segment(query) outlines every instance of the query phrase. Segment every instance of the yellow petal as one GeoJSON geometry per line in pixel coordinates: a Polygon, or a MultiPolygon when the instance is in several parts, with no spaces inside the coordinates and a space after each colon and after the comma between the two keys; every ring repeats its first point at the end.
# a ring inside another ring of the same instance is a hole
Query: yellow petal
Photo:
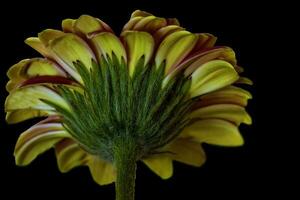
{"type": "Polygon", "coordinates": [[[238,129],[237,126],[227,121],[226,121],[219,119],[207,119],[203,120],[200,120],[195,122],[189,126],[188,126],[182,131],[181,136],[182,137],[186,138],[190,138],[198,142],[202,142],[210,144],[218,145],[223,146],[240,146],[244,144],[243,138],[240,134],[238,129]]]}
{"type": "Polygon", "coordinates": [[[115,181],[116,179],[116,173],[114,168],[112,164],[107,162],[96,156],[92,156],[88,163],[89,168],[94,181],[100,185],[106,185],[111,183],[115,181]]]}
{"type": "Polygon", "coordinates": [[[217,48],[201,52],[188,59],[179,66],[184,68],[187,67],[184,72],[185,76],[189,76],[191,74],[199,67],[205,63],[214,60],[224,60],[228,62],[235,67],[237,62],[235,57],[235,53],[231,48],[227,47],[219,47],[217,48]]]}
{"type": "Polygon", "coordinates": [[[156,18],[152,20],[147,24],[146,24],[142,30],[148,32],[152,34],[155,33],[155,32],[163,27],[164,27],[168,24],[167,23],[166,19],[162,18],[160,18],[156,17],[156,18]]]}
{"type": "Polygon", "coordinates": [[[24,109],[29,109],[50,110],[54,110],[54,108],[40,100],[46,99],[44,100],[50,101],[66,109],[70,109],[69,106],[63,98],[57,93],[53,90],[45,86],[39,85],[32,85],[34,86],[29,86],[20,88],[16,90],[12,91],[6,99],[5,106],[5,111],[10,111],[24,109]]]}
{"type": "Polygon", "coordinates": [[[140,17],[145,17],[150,16],[153,14],[144,11],[138,10],[136,10],[131,14],[131,18],[140,17]]]}
{"type": "Polygon", "coordinates": [[[213,47],[217,39],[218,38],[213,35],[208,33],[202,33],[198,34],[199,37],[198,38],[197,45],[196,43],[194,51],[202,51],[209,48],[213,47]]]}
{"type": "Polygon", "coordinates": [[[97,32],[97,33],[105,31],[111,31],[111,28],[110,30],[109,26],[99,19],[88,15],[81,15],[76,21],[74,24],[74,28],[77,33],[87,36],[90,34],[97,32]]]}
{"type": "Polygon", "coordinates": [[[233,86],[229,86],[219,90],[209,93],[200,97],[201,100],[197,103],[197,106],[200,107],[217,104],[234,104],[239,105],[245,107],[247,104],[248,100],[252,98],[252,94],[247,91],[241,88],[240,88],[233,86]]]}
{"type": "Polygon", "coordinates": [[[253,84],[252,80],[246,77],[241,77],[235,82],[241,84],[253,85],[253,84]]]}
{"type": "Polygon", "coordinates": [[[154,48],[154,41],[152,37],[149,33],[144,32],[130,31],[125,31],[127,32],[123,32],[123,36],[128,55],[129,67],[129,72],[131,76],[133,75],[135,68],[137,64],[144,55],[145,63],[144,65],[147,65],[152,55],[154,48]]]}
{"type": "Polygon", "coordinates": [[[51,42],[52,41],[65,35],[65,33],[61,31],[52,29],[47,29],[43,31],[38,34],[38,36],[40,40],[44,45],[46,47],[48,47],[51,42]]]}
{"type": "Polygon", "coordinates": [[[170,25],[175,25],[180,26],[180,24],[177,18],[168,18],[167,20],[167,24],[170,25]]]}
{"type": "Polygon", "coordinates": [[[199,96],[204,94],[227,86],[233,83],[239,78],[237,72],[236,72],[231,64],[225,61],[219,60],[214,60],[204,64],[195,71],[193,72],[192,77],[192,81],[191,85],[190,92],[191,97],[199,96]]]}
{"type": "Polygon", "coordinates": [[[38,58],[35,58],[31,59],[25,59],[14,65],[8,70],[7,75],[11,80],[8,82],[7,87],[6,87],[9,92],[13,89],[17,87],[23,81],[32,77],[43,76],[60,76],[65,77],[67,76],[65,72],[53,62],[49,60],[38,58]]]}
{"type": "Polygon", "coordinates": [[[112,54],[115,54],[119,61],[120,63],[122,59],[122,58],[126,60],[126,53],[123,45],[119,39],[118,37],[117,37],[113,34],[109,32],[103,32],[92,36],[91,41],[95,49],[98,60],[100,60],[102,54],[105,58],[107,55],[111,58],[112,58],[112,54]]]}
{"type": "Polygon", "coordinates": [[[202,165],[203,165],[206,160],[205,152],[204,151],[200,143],[188,140],[189,139],[179,139],[181,138],[177,139],[173,142],[167,147],[167,151],[171,152],[170,156],[172,159],[186,164],[198,167],[202,165]]]}
{"type": "Polygon", "coordinates": [[[21,122],[26,120],[29,119],[37,117],[41,117],[48,116],[55,113],[52,113],[54,112],[43,110],[25,109],[21,109],[23,110],[16,110],[9,112],[7,112],[6,116],[6,120],[8,124],[13,124],[21,122]]]}
{"type": "Polygon", "coordinates": [[[38,37],[30,37],[25,40],[25,43],[34,49],[38,52],[45,57],[49,58],[53,58],[52,57],[49,51],[48,50],[40,40],[38,37]]]}
{"type": "Polygon", "coordinates": [[[165,67],[166,73],[173,66],[175,66],[181,62],[185,57],[193,48],[197,40],[197,36],[186,31],[178,31],[172,34],[171,34],[164,39],[160,45],[157,51],[157,53],[155,57],[155,62],[157,67],[160,66],[163,61],[166,61],[166,69],[165,67]]]}
{"type": "Polygon", "coordinates": [[[149,32],[149,33],[153,33],[158,29],[167,25],[167,21],[163,18],[161,18],[153,16],[146,16],[148,17],[144,17],[141,19],[136,23],[134,25],[131,29],[133,30],[149,32]]]}
{"type": "Polygon", "coordinates": [[[171,177],[173,173],[173,167],[172,160],[169,156],[163,155],[152,155],[142,160],[152,171],[163,179],[167,179],[171,177]]]}
{"type": "Polygon", "coordinates": [[[75,35],[70,33],[68,33],[64,36],[52,41],[50,45],[50,48],[54,54],[54,56],[57,62],[75,79],[80,82],[82,82],[82,80],[80,76],[76,71],[75,66],[74,68],[73,62],[80,61],[89,69],[92,67],[92,59],[96,60],[95,59],[94,55],[91,49],[90,48],[82,39],[75,35]]]}
{"type": "Polygon", "coordinates": [[[132,30],[139,30],[139,31],[143,29],[145,26],[147,24],[152,21],[152,20],[156,18],[155,16],[146,16],[148,17],[144,17],[140,20],[133,26],[132,30]]]}
{"type": "Polygon", "coordinates": [[[129,30],[132,30],[135,25],[136,24],[142,19],[144,18],[142,17],[141,17],[137,16],[139,17],[135,17],[131,19],[130,18],[130,22],[129,20],[124,26],[122,30],[122,32],[125,32],[129,30]]]}
{"type": "Polygon", "coordinates": [[[55,146],[55,150],[58,166],[60,171],[64,173],[65,172],[67,172],[72,169],[79,166],[84,165],[87,163],[87,158],[88,154],[83,150],[79,147],[78,143],[76,142],[72,139],[63,139],[63,140],[56,144],[55,146]]]}
{"type": "Polygon", "coordinates": [[[202,107],[193,111],[189,116],[190,118],[209,119],[223,119],[235,123],[236,125],[240,125],[240,123],[251,124],[252,122],[250,115],[246,112],[245,108],[241,106],[232,104],[215,104],[217,105],[213,105],[202,107]]]}
{"type": "Polygon", "coordinates": [[[33,126],[21,134],[16,144],[14,153],[16,162],[16,164],[22,166],[27,165],[31,162],[40,154],[51,148],[55,144],[61,140],[66,137],[70,137],[68,133],[64,129],[60,123],[50,123],[46,124],[37,124],[33,126]]]}
{"type": "Polygon", "coordinates": [[[62,28],[64,32],[69,33],[74,32],[74,25],[76,21],[77,20],[71,19],[64,19],[62,22],[62,28]]]}
{"type": "Polygon", "coordinates": [[[160,44],[163,39],[169,35],[175,32],[183,31],[184,29],[184,28],[174,25],[169,25],[164,27],[163,27],[159,29],[155,32],[153,36],[155,40],[156,44],[160,44]]]}

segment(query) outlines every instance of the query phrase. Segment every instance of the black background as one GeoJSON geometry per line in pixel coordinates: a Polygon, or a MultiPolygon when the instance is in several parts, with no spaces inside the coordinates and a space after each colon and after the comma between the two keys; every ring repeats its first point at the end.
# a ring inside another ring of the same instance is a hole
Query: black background
{"type": "MultiPolygon", "coordinates": [[[[150,12],[157,16],[178,18],[182,26],[193,32],[208,32],[218,36],[218,45],[227,45],[232,47],[236,52],[239,64],[245,68],[245,75],[251,78],[255,84],[250,89],[254,97],[250,102],[248,109],[253,118],[253,125],[249,126],[241,125],[241,131],[247,144],[239,148],[223,148],[211,146],[205,146],[208,159],[205,165],[199,169],[177,163],[174,166],[174,174],[171,179],[164,181],[148,170],[143,164],[139,162],[137,174],[136,199],[212,199],[216,198],[235,199],[243,199],[249,197],[260,197],[264,194],[276,194],[280,192],[275,190],[280,174],[274,170],[278,163],[273,163],[273,159],[278,157],[282,160],[273,138],[277,137],[276,132],[268,130],[265,126],[276,122],[271,120],[269,115],[276,114],[266,99],[274,93],[268,76],[269,68],[266,63],[266,52],[271,51],[270,31],[272,26],[276,21],[273,15],[272,5],[264,6],[260,4],[248,3],[193,1],[160,1],[156,0],[148,1],[105,1],[76,0],[68,2],[61,1],[11,2],[1,6],[1,79],[1,105],[3,105],[7,94],[4,88],[7,81],[6,72],[9,67],[22,59],[40,55],[22,42],[24,39],[31,36],[35,36],[44,29],[49,28],[60,29],[61,20],[67,18],[77,18],[82,14],[88,14],[100,18],[107,23],[118,33],[127,21],[134,10],[139,9],[150,12]]],[[[77,168],[65,174],[61,174],[57,168],[56,161],[53,150],[47,152],[35,160],[31,165],[22,168],[15,166],[13,154],[14,145],[19,134],[33,124],[34,120],[15,125],[5,125],[3,106],[1,106],[0,177],[1,184],[0,193],[5,199],[23,197],[21,198],[40,199],[45,195],[50,198],[70,198],[83,197],[83,199],[114,199],[114,188],[113,184],[101,187],[94,183],[87,168],[77,168]]],[[[273,65],[273,71],[278,69],[273,65]]]]}

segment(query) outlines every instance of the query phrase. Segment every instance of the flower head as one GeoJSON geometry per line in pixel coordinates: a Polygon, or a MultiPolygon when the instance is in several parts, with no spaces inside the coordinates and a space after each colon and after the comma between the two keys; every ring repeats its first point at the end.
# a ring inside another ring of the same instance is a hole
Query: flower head
{"type": "Polygon", "coordinates": [[[62,31],[50,29],[44,30],[35,37],[28,38],[24,42],[40,53],[43,57],[23,60],[11,67],[8,72],[9,81],[6,86],[9,93],[5,103],[6,121],[12,124],[36,117],[47,117],[21,134],[17,142],[14,153],[17,165],[28,165],[40,154],[49,149],[54,147],[60,172],[66,172],[77,166],[88,166],[95,181],[100,185],[114,182],[118,173],[118,162],[122,163],[122,156],[135,162],[141,160],[155,173],[164,179],[171,177],[173,170],[173,160],[194,166],[201,166],[205,161],[205,155],[201,143],[225,146],[239,146],[243,144],[243,139],[238,130],[240,123],[251,124],[251,118],[244,109],[251,94],[236,84],[252,84],[249,79],[239,76],[243,69],[238,66],[234,52],[231,48],[223,46],[215,46],[216,37],[207,33],[194,34],[181,27],[176,19],[168,19],[157,17],[145,12],[136,10],[118,38],[111,28],[101,20],[84,14],[77,19],[65,19],[62,23],[62,31]]]}

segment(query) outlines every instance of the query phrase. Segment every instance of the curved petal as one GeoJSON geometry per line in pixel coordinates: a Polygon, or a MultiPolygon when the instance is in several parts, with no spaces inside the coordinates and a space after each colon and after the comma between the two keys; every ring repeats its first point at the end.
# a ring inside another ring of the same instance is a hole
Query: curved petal
{"type": "Polygon", "coordinates": [[[156,44],[160,44],[163,39],[169,35],[175,32],[184,31],[184,28],[181,27],[176,25],[169,25],[165,27],[163,27],[161,28],[156,31],[153,35],[153,36],[155,40],[156,44]]]}
{"type": "Polygon", "coordinates": [[[178,20],[174,18],[168,19],[157,17],[151,14],[140,10],[137,10],[132,13],[131,18],[125,26],[124,25],[123,31],[131,30],[135,30],[147,32],[151,34],[155,33],[158,29],[162,28],[168,25],[175,25],[179,26],[179,24],[178,20]]]}
{"type": "Polygon", "coordinates": [[[253,85],[253,81],[250,79],[246,77],[241,77],[234,83],[240,84],[253,85]]]}
{"type": "Polygon", "coordinates": [[[23,87],[19,88],[16,90],[12,91],[6,99],[5,104],[5,111],[10,111],[24,109],[28,109],[49,110],[54,110],[54,108],[47,104],[42,101],[42,100],[46,100],[58,105],[65,109],[70,110],[69,106],[65,100],[57,93],[53,90],[45,86],[39,85],[33,85],[31,86],[23,87]]]}
{"type": "Polygon", "coordinates": [[[177,18],[167,18],[167,24],[170,25],[175,25],[180,26],[180,24],[177,18]]]}
{"type": "Polygon", "coordinates": [[[155,32],[157,30],[167,25],[167,23],[166,19],[153,16],[147,16],[142,18],[136,23],[134,25],[131,29],[131,30],[142,31],[150,33],[150,34],[155,32]]]}
{"type": "Polygon", "coordinates": [[[109,56],[112,60],[112,54],[115,54],[119,61],[120,63],[122,59],[123,58],[126,62],[127,57],[126,56],[126,52],[123,45],[119,39],[118,37],[117,37],[113,34],[109,32],[104,32],[94,35],[90,38],[96,52],[96,55],[99,61],[101,58],[101,56],[105,56],[103,57],[109,56]]]}
{"type": "Polygon", "coordinates": [[[218,145],[223,146],[240,146],[244,144],[244,141],[238,130],[237,126],[227,121],[226,121],[219,119],[206,119],[204,120],[200,120],[195,122],[189,126],[188,126],[184,129],[180,135],[180,137],[186,138],[190,138],[198,142],[202,142],[210,144],[218,145]]]}
{"type": "Polygon", "coordinates": [[[186,139],[178,138],[180,139],[177,139],[173,142],[167,147],[167,151],[171,152],[171,153],[170,157],[174,160],[190,165],[198,167],[204,164],[206,160],[205,152],[199,143],[186,139]]]}
{"type": "Polygon", "coordinates": [[[129,72],[131,76],[133,75],[135,68],[142,57],[144,56],[145,61],[144,65],[147,65],[152,55],[154,48],[154,41],[152,37],[149,33],[143,32],[131,31],[127,31],[122,34],[124,40],[125,46],[127,49],[129,72]]]}
{"type": "Polygon", "coordinates": [[[77,20],[71,19],[65,19],[63,20],[61,25],[64,32],[66,33],[70,33],[74,32],[74,25],[76,21],[77,20]]]}
{"type": "Polygon", "coordinates": [[[82,165],[86,165],[88,160],[88,155],[85,151],[80,148],[77,142],[72,139],[66,138],[59,142],[55,145],[55,150],[58,166],[60,171],[64,173],[74,168],[82,165]]]}
{"type": "Polygon", "coordinates": [[[53,58],[52,57],[49,51],[40,40],[38,37],[30,37],[25,40],[25,43],[34,49],[38,52],[45,57],[49,58],[53,58]]]}
{"type": "Polygon", "coordinates": [[[150,16],[153,14],[143,11],[139,10],[135,10],[131,15],[131,19],[137,17],[145,17],[150,16]]]}
{"type": "Polygon", "coordinates": [[[38,34],[38,37],[42,43],[43,43],[46,48],[48,47],[51,42],[52,41],[65,35],[65,33],[61,31],[53,29],[47,29],[43,31],[38,34]]]}
{"type": "Polygon", "coordinates": [[[139,21],[145,17],[152,16],[153,16],[152,14],[139,10],[135,10],[131,15],[131,17],[129,21],[124,25],[122,32],[130,30],[133,30],[134,25],[138,23],[139,21]]]}
{"type": "Polygon", "coordinates": [[[132,30],[141,31],[143,31],[143,29],[146,25],[147,24],[152,21],[152,20],[156,18],[155,16],[151,15],[144,17],[139,20],[132,28],[132,30]]]}
{"type": "Polygon", "coordinates": [[[79,34],[79,35],[86,36],[86,37],[91,34],[106,31],[112,32],[111,28],[105,23],[99,19],[88,15],[82,15],[75,21],[74,26],[74,28],[75,32],[79,34]]]}
{"type": "Polygon", "coordinates": [[[51,148],[55,144],[61,140],[66,137],[70,137],[68,133],[64,129],[60,123],[48,123],[44,124],[37,124],[33,126],[21,134],[16,144],[14,153],[16,162],[16,164],[22,166],[27,165],[31,162],[40,154],[51,148]]]}
{"type": "Polygon", "coordinates": [[[197,36],[186,31],[178,31],[171,34],[164,39],[158,48],[155,58],[155,62],[157,67],[161,65],[163,63],[162,62],[166,61],[166,64],[165,69],[167,73],[171,67],[176,65],[180,63],[189,53],[193,48],[197,40],[197,36]]]}
{"type": "Polygon", "coordinates": [[[206,49],[211,48],[215,45],[217,39],[218,38],[213,35],[209,33],[198,33],[200,34],[196,34],[198,35],[198,39],[197,44],[196,43],[194,50],[193,48],[193,52],[197,52],[202,51],[206,49]]]}
{"type": "Polygon", "coordinates": [[[200,97],[200,101],[196,103],[195,108],[197,108],[210,105],[219,104],[232,104],[239,105],[245,107],[247,104],[248,100],[252,98],[252,94],[247,91],[241,88],[233,86],[229,86],[219,90],[209,93],[200,97]]]}
{"type": "Polygon", "coordinates": [[[74,34],[70,33],[68,33],[63,36],[54,40],[50,43],[50,47],[49,47],[53,53],[56,60],[73,78],[81,83],[82,83],[82,80],[80,76],[76,71],[75,66],[74,68],[73,62],[80,61],[89,69],[92,67],[92,60],[95,60],[95,57],[92,51],[88,45],[79,37],[74,34]]]}
{"type": "Polygon", "coordinates": [[[169,156],[163,155],[152,155],[142,160],[152,171],[163,179],[167,179],[171,177],[173,173],[173,167],[172,160],[169,156]]]}
{"type": "Polygon", "coordinates": [[[142,19],[144,18],[140,16],[136,16],[138,17],[134,17],[129,20],[124,26],[122,30],[122,33],[127,31],[132,30],[132,29],[134,26],[136,24],[142,19]]]}
{"type": "Polygon", "coordinates": [[[7,75],[11,80],[8,82],[6,88],[9,92],[14,89],[18,86],[24,81],[32,77],[45,76],[56,76],[65,77],[67,76],[65,72],[59,67],[54,63],[52,61],[40,58],[35,58],[31,59],[25,59],[14,65],[8,70],[7,75]]]}
{"type": "Polygon", "coordinates": [[[186,66],[185,73],[184,71],[185,76],[189,76],[191,74],[198,68],[202,65],[210,61],[215,60],[224,60],[228,62],[235,67],[237,62],[235,57],[235,53],[231,48],[227,47],[218,47],[212,49],[206,50],[194,55],[186,60],[177,67],[180,68],[185,68],[186,66]]]}
{"type": "Polygon", "coordinates": [[[112,164],[107,162],[96,156],[91,156],[90,160],[88,161],[88,165],[92,176],[95,182],[99,184],[100,185],[106,185],[111,183],[115,181],[116,179],[116,172],[112,164]]]}
{"type": "Polygon", "coordinates": [[[233,122],[237,125],[240,125],[240,123],[251,124],[252,122],[250,115],[246,112],[245,108],[241,106],[232,104],[215,104],[217,105],[212,105],[204,107],[202,107],[193,111],[189,116],[190,118],[203,119],[222,119],[233,122]]]}
{"type": "Polygon", "coordinates": [[[22,110],[17,110],[11,111],[6,113],[6,120],[8,124],[15,124],[32,118],[39,117],[43,117],[55,114],[55,113],[50,111],[44,110],[26,109],[20,109],[22,110]]]}
{"type": "Polygon", "coordinates": [[[239,77],[237,73],[231,64],[225,61],[219,60],[214,60],[204,64],[195,71],[193,73],[191,76],[192,81],[190,91],[190,96],[192,97],[199,96],[204,94],[227,86],[235,82],[239,77]]]}

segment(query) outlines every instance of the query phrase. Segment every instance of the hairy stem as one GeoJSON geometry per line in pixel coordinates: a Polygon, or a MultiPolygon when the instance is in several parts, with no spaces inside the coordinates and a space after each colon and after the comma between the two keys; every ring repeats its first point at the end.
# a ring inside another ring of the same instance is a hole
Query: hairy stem
{"type": "Polygon", "coordinates": [[[135,192],[136,167],[136,156],[137,154],[136,145],[131,141],[126,138],[123,138],[119,140],[118,141],[115,148],[114,157],[115,166],[117,171],[117,177],[115,185],[116,195],[116,200],[134,200],[135,192]]]}

